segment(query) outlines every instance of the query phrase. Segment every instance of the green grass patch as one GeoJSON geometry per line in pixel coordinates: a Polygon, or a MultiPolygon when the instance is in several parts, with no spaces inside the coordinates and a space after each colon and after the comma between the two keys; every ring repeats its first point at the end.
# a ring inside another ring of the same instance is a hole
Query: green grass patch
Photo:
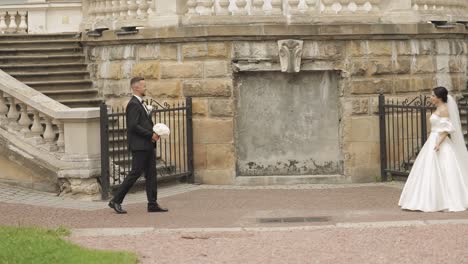
{"type": "Polygon", "coordinates": [[[62,237],[70,234],[70,231],[64,228],[59,228],[55,230],[48,230],[37,228],[0,227],[0,263],[5,264],[32,263],[36,264],[63,263],[84,263],[88,264],[97,263],[121,264],[133,263],[137,263],[137,258],[134,253],[122,252],[102,251],[86,249],[62,239],[62,237]]]}

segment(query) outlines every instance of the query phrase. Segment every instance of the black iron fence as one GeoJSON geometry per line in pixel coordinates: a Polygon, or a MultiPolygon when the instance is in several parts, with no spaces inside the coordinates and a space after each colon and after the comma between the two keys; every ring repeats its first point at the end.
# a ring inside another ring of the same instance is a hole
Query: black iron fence
{"type": "MultiPolygon", "coordinates": [[[[387,181],[389,176],[400,176],[404,177],[408,176],[415,159],[420,150],[426,141],[430,130],[429,117],[435,111],[435,107],[430,101],[429,97],[422,95],[413,98],[401,99],[385,99],[384,95],[379,95],[379,102],[380,142],[381,168],[381,176],[383,181],[387,181]]],[[[464,130],[465,140],[467,140],[468,114],[468,101],[466,97],[458,101],[460,113],[460,119],[464,130]]]]}
{"type": "MultiPolygon", "coordinates": [[[[185,102],[179,102],[171,104],[166,103],[161,104],[154,100],[147,101],[145,102],[153,107],[151,114],[154,123],[164,123],[170,128],[171,132],[168,138],[158,140],[156,150],[156,168],[158,181],[173,179],[184,179],[189,182],[193,182],[193,140],[192,117],[192,102],[191,98],[186,98],[185,102]]],[[[127,146],[127,137],[126,116],[124,107],[111,108],[104,103],[100,106],[101,112],[101,177],[102,199],[107,199],[111,188],[119,186],[130,171],[132,155],[127,146]]],[[[144,181],[144,177],[140,177],[139,181],[144,181]]]]}

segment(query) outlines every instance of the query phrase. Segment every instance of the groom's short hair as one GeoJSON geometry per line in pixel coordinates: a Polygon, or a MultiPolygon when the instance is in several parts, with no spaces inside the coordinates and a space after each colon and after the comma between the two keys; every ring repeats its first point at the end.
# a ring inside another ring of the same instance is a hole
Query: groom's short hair
{"type": "Polygon", "coordinates": [[[133,77],[130,81],[130,86],[133,87],[133,85],[145,79],[141,77],[133,77]]]}

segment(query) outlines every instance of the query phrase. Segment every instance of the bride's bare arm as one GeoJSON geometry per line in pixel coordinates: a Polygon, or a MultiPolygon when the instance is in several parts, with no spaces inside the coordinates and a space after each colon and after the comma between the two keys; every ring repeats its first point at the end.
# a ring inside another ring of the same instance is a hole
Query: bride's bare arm
{"type": "MultiPolygon", "coordinates": [[[[444,140],[445,140],[448,135],[448,132],[440,132],[439,135],[437,143],[434,149],[436,151],[438,151],[440,146],[444,140]]],[[[447,107],[441,107],[438,112],[439,116],[444,117],[449,117],[448,112],[448,111],[447,107]]]]}

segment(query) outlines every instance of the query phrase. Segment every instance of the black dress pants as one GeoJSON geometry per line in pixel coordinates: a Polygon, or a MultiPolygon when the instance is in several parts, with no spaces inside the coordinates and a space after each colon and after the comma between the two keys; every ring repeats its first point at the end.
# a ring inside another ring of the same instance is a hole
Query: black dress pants
{"type": "Polygon", "coordinates": [[[116,192],[113,201],[120,204],[122,203],[126,195],[136,181],[142,174],[144,171],[146,180],[146,191],[148,202],[148,204],[155,204],[157,200],[157,188],[156,165],[156,158],[155,149],[145,151],[132,151],[132,167],[130,172],[123,182],[120,187],[116,192]]]}

